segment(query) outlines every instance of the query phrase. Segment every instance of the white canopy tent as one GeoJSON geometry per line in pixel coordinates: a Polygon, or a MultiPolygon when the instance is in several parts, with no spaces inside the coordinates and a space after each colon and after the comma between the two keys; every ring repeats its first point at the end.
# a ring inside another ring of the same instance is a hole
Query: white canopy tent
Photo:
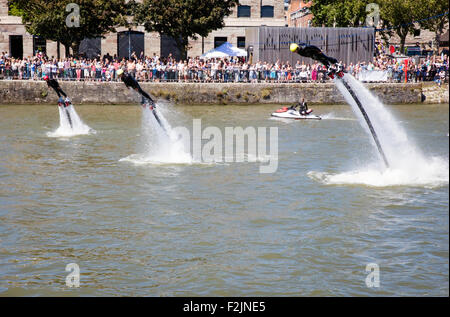
{"type": "Polygon", "coordinates": [[[247,53],[245,50],[234,47],[229,42],[225,42],[225,43],[215,49],[211,50],[206,53],[202,55],[202,57],[207,58],[220,58],[233,56],[234,57],[247,57],[247,53]]]}

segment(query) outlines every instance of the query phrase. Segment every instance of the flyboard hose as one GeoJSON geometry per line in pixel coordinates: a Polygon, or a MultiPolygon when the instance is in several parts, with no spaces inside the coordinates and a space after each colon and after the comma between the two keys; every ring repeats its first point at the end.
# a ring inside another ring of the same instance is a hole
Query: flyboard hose
{"type": "Polygon", "coordinates": [[[161,127],[164,131],[167,135],[168,133],[168,132],[165,127],[162,123],[157,113],[153,102],[152,105],[152,109],[151,109],[154,116],[156,120],[161,127]]]}
{"type": "Polygon", "coordinates": [[[169,133],[163,124],[156,111],[156,108],[155,103],[151,98],[147,98],[141,94],[143,98],[144,101],[141,103],[145,106],[147,103],[149,104],[151,108],[150,109],[152,112],[156,120],[167,135],[169,133]]]}
{"type": "MultiPolygon", "coordinates": [[[[320,62],[325,66],[330,69],[330,66],[338,63],[336,59],[326,56],[318,47],[310,45],[305,44],[301,44],[301,47],[293,42],[290,46],[290,50],[295,53],[299,54],[301,56],[308,57],[320,62]]],[[[379,152],[387,168],[389,168],[389,163],[383,150],[380,142],[373,126],[370,120],[368,115],[355,93],[348,83],[343,79],[343,73],[341,74],[338,73],[338,80],[340,80],[348,91],[358,106],[366,122],[373,137],[379,152]]],[[[329,74],[330,77],[334,78],[334,76],[337,72],[336,70],[332,70],[329,74]]]]}
{"type": "Polygon", "coordinates": [[[66,109],[65,109],[68,119],[70,125],[72,129],[73,127],[73,126],[71,118],[68,110],[66,109]]]}
{"type": "MultiPolygon", "coordinates": [[[[58,102],[58,106],[63,107],[65,114],[66,112],[67,118],[68,120],[71,128],[73,129],[73,125],[71,117],[69,112],[67,108],[71,103],[68,105],[63,100],[62,102],[60,98],[60,101],[58,102]]],[[[59,92],[56,88],[55,90],[59,95],[59,92]]]]}
{"type": "MultiPolygon", "coordinates": [[[[66,114],[71,128],[73,129],[73,125],[71,117],[67,107],[71,105],[70,99],[67,98],[67,96],[62,90],[56,80],[51,80],[54,82],[50,84],[47,82],[48,85],[53,88],[56,93],[59,97],[58,106],[60,106],[64,108],[66,114]],[[66,100],[62,99],[62,95],[66,97],[66,100]]],[[[48,76],[46,76],[47,78],[46,80],[48,81],[48,76]]]]}
{"type": "Polygon", "coordinates": [[[341,79],[340,79],[358,106],[366,122],[373,137],[380,154],[382,157],[387,168],[389,168],[389,164],[384,152],[381,146],[380,142],[373,126],[366,112],[361,103],[352,89],[345,80],[341,79]]]}

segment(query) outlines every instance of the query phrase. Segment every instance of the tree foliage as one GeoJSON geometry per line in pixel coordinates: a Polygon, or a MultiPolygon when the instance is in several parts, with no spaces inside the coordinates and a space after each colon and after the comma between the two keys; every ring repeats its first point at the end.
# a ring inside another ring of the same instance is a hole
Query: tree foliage
{"type": "Polygon", "coordinates": [[[161,34],[166,35],[174,39],[184,58],[188,48],[189,38],[196,39],[200,36],[207,37],[210,32],[224,27],[224,18],[231,14],[233,7],[238,4],[239,0],[144,0],[142,4],[138,6],[136,11],[135,20],[140,24],[144,25],[145,29],[150,32],[157,32],[161,34]]]}
{"type": "Polygon", "coordinates": [[[380,9],[379,16],[381,23],[381,35],[386,39],[395,34],[400,38],[401,48],[403,52],[407,35],[412,34],[419,28],[427,29],[436,33],[436,38],[439,39],[449,21],[448,14],[449,9],[448,0],[429,0],[425,2],[414,0],[344,0],[340,1],[332,0],[314,0],[311,10],[314,15],[313,25],[318,26],[355,27],[364,25],[367,17],[369,13],[366,9],[368,4],[373,3],[378,4],[380,9]]]}
{"type": "Polygon", "coordinates": [[[373,0],[344,0],[340,1],[332,0],[314,0],[311,9],[314,17],[312,22],[314,26],[337,27],[357,27],[364,24],[367,16],[366,8],[368,4],[374,2],[373,0]]]}
{"type": "Polygon", "coordinates": [[[400,51],[404,53],[405,42],[408,34],[413,34],[416,29],[416,25],[413,23],[421,18],[421,10],[418,8],[424,4],[416,0],[377,0],[377,2],[380,6],[380,15],[382,23],[382,34],[385,36],[392,36],[395,32],[400,39],[400,51]]]}
{"type": "Polygon", "coordinates": [[[101,37],[110,32],[114,32],[117,26],[126,24],[127,5],[125,0],[13,0],[12,3],[19,11],[27,31],[31,34],[43,37],[48,40],[58,41],[64,45],[66,49],[66,55],[69,55],[69,48],[72,48],[74,55],[77,55],[80,44],[83,39],[88,38],[101,37]],[[75,11],[66,12],[67,4],[74,3],[78,5],[80,9],[79,14],[79,27],[71,27],[67,25],[67,17],[75,11]]]}
{"type": "Polygon", "coordinates": [[[436,42],[439,43],[440,42],[440,38],[449,22],[449,5],[448,0],[428,0],[426,6],[419,6],[419,14],[422,18],[419,23],[421,27],[430,30],[436,34],[436,42]]]}
{"type": "Polygon", "coordinates": [[[17,4],[14,3],[14,1],[8,1],[8,15],[15,16],[21,16],[23,14],[21,10],[18,9],[17,4]]]}

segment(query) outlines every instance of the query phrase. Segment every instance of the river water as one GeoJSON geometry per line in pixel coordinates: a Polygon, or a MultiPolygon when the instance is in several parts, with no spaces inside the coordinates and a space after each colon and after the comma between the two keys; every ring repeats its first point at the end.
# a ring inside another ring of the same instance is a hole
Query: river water
{"type": "Polygon", "coordinates": [[[449,105],[414,105],[387,107],[428,162],[410,160],[417,170],[380,172],[379,158],[370,138],[348,106],[316,106],[315,113],[324,117],[322,121],[284,121],[269,118],[277,106],[195,106],[189,107],[164,105],[164,116],[173,127],[182,126],[192,129],[193,119],[201,119],[203,127],[271,127],[278,127],[278,166],[274,173],[259,173],[264,160],[253,162],[203,162],[142,159],[147,152],[158,152],[153,130],[146,126],[139,106],[77,106],[77,113],[94,132],[72,137],[53,135],[59,123],[57,106],[0,106],[0,296],[357,296],[449,296],[449,189],[448,185],[449,129],[449,105]],[[80,270],[80,288],[68,288],[66,266],[75,262],[80,270]],[[367,287],[368,263],[379,270],[379,287],[367,287]]]}

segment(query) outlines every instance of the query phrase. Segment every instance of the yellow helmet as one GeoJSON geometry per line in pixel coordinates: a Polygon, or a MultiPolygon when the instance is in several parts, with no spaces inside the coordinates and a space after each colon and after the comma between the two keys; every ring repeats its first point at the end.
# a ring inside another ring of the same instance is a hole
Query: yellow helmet
{"type": "Polygon", "coordinates": [[[290,46],[291,53],[292,52],[296,52],[299,47],[296,43],[292,43],[290,46]]]}

